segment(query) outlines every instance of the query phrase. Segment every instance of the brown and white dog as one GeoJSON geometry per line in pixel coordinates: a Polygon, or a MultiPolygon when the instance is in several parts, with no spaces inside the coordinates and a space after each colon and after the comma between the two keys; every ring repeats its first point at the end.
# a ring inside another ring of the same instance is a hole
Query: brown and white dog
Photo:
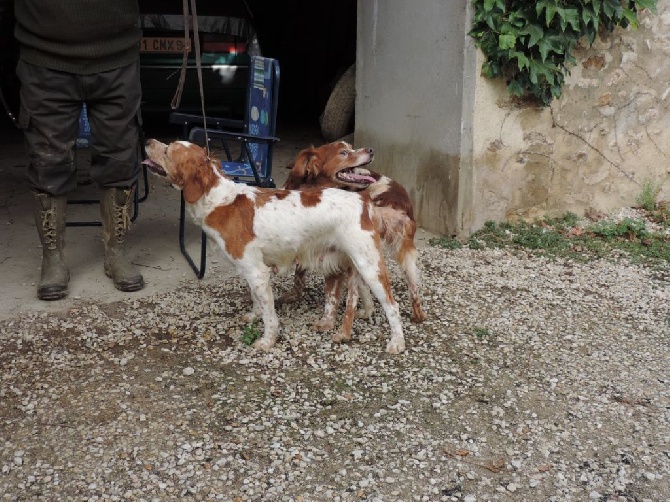
{"type": "MultiPolygon", "coordinates": [[[[414,242],[416,228],[411,201],[407,192],[400,184],[388,177],[370,170],[355,160],[369,149],[354,150],[350,144],[340,141],[316,147],[311,147],[299,152],[283,188],[290,189],[319,188],[337,188],[354,192],[369,193],[378,216],[375,220],[385,250],[390,253],[403,270],[407,283],[412,306],[412,322],[420,323],[425,319],[420,296],[420,275],[417,263],[418,254],[414,242]]],[[[315,328],[324,331],[333,328],[344,281],[344,276],[340,274],[325,277],[325,308],[323,317],[315,324],[315,328]]],[[[301,297],[304,289],[306,270],[297,264],[293,289],[281,298],[282,302],[296,301],[301,297]]],[[[362,287],[361,292],[363,306],[358,316],[365,317],[371,315],[373,306],[367,290],[362,287]]]]}
{"type": "MultiPolygon", "coordinates": [[[[264,323],[264,335],[253,344],[257,349],[268,350],[275,344],[279,331],[279,321],[275,310],[270,280],[272,271],[292,271],[298,262],[302,268],[331,276],[337,271],[348,270],[353,294],[347,305],[355,305],[359,277],[364,281],[381,304],[389,322],[391,335],[385,350],[396,355],[406,349],[398,306],[393,297],[383,256],[374,207],[368,194],[348,192],[332,188],[307,188],[303,190],[267,189],[236,183],[222,173],[219,162],[207,156],[203,148],[183,140],[166,144],[150,138],[145,145],[148,167],[154,173],[164,177],[175,187],[182,190],[187,209],[194,221],[213,239],[249,285],[254,307],[246,317],[247,322],[261,316],[264,323]]],[[[350,338],[351,326],[343,322],[341,331],[332,337],[336,341],[350,338]]],[[[369,163],[374,152],[370,150],[357,152],[358,165],[369,163]]]]}

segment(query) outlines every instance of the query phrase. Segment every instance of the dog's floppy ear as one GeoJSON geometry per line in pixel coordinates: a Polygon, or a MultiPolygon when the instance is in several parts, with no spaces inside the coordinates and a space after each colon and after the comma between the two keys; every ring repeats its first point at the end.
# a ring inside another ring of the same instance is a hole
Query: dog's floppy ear
{"type": "Polygon", "coordinates": [[[317,151],[312,145],[310,148],[302,150],[298,155],[294,164],[293,170],[297,175],[305,178],[310,177],[316,177],[320,171],[321,163],[317,151]]]}
{"type": "Polygon", "coordinates": [[[292,169],[283,188],[294,189],[298,188],[311,178],[314,178],[319,172],[321,165],[317,153],[312,145],[312,147],[302,150],[297,156],[293,165],[286,167],[292,169]]]}
{"type": "Polygon", "coordinates": [[[178,161],[179,168],[175,170],[174,183],[182,187],[183,194],[185,202],[192,204],[201,198],[212,184],[213,170],[209,168],[206,155],[204,151],[193,151],[185,152],[178,161]]]}

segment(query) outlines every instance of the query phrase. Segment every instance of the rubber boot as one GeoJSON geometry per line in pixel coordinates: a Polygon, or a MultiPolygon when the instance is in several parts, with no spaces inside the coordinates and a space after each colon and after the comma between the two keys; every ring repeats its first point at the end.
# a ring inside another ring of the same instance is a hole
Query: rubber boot
{"type": "Polygon", "coordinates": [[[41,274],[37,292],[39,299],[49,301],[62,299],[67,296],[67,287],[69,280],[69,271],[64,258],[66,215],[67,196],[53,196],[47,193],[33,191],[34,201],[34,215],[37,229],[42,246],[42,257],[41,274]]]}
{"type": "Polygon", "coordinates": [[[101,187],[101,195],[100,199],[103,230],[103,239],[105,252],[104,265],[105,274],[112,279],[116,288],[121,291],[127,292],[138,291],[144,287],[144,281],[142,276],[125,254],[125,239],[130,223],[130,210],[134,194],[134,187],[129,188],[101,187]]]}

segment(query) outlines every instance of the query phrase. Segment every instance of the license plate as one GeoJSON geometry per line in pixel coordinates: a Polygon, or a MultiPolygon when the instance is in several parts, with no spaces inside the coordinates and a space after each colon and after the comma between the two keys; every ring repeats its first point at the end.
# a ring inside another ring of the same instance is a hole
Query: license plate
{"type": "Polygon", "coordinates": [[[183,53],[185,45],[190,53],[190,40],[177,37],[142,37],[140,44],[140,52],[147,53],[183,53]]]}

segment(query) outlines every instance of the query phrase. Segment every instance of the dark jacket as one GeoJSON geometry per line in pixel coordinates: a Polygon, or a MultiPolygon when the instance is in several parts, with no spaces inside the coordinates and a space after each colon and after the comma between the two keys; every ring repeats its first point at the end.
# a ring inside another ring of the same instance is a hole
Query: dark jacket
{"type": "MultiPolygon", "coordinates": [[[[34,65],[76,74],[92,74],[122,67],[134,62],[138,57],[139,42],[142,33],[138,26],[139,9],[137,0],[15,0],[14,9],[16,21],[15,36],[20,45],[20,59],[34,65]]],[[[11,10],[11,0],[0,0],[0,24],[11,10]]]]}

